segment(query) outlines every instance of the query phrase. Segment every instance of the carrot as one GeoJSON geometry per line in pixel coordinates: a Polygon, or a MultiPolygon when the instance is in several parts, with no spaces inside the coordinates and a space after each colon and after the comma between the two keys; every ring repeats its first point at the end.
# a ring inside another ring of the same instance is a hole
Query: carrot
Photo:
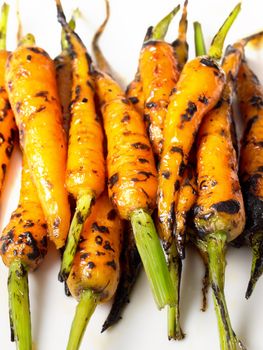
{"type": "Polygon", "coordinates": [[[263,222],[263,175],[262,177],[263,166],[263,89],[254,73],[249,67],[245,59],[241,65],[238,75],[237,82],[237,94],[240,111],[244,124],[245,130],[243,136],[240,154],[240,176],[245,203],[247,218],[246,229],[245,233],[252,248],[253,254],[253,258],[250,279],[246,293],[246,298],[249,298],[252,293],[258,279],[261,275],[263,270],[263,236],[262,232],[263,222]]]}
{"type": "MultiPolygon", "coordinates": [[[[128,302],[131,291],[136,281],[139,272],[141,268],[141,260],[137,249],[132,231],[131,226],[126,223],[124,230],[123,244],[120,261],[121,269],[120,274],[120,278],[111,308],[106,320],[102,327],[102,333],[121,319],[121,314],[123,309],[128,302]]],[[[95,34],[92,41],[92,46],[97,68],[115,77],[115,75],[105,57],[101,51],[98,41],[104,30],[109,19],[110,11],[108,0],[106,0],[106,16],[103,22],[95,34]]],[[[142,100],[135,101],[135,97],[131,95],[130,101],[138,108],[140,103],[142,100]]],[[[132,90],[136,88],[139,84],[134,79],[130,92],[132,94],[132,90]]],[[[143,102],[142,105],[142,110],[141,115],[143,115],[143,102]]]]}
{"type": "Polygon", "coordinates": [[[0,195],[1,193],[3,184],[5,176],[10,160],[12,153],[17,132],[14,117],[8,98],[5,86],[5,67],[7,59],[9,54],[6,50],[6,33],[7,23],[8,17],[9,7],[5,2],[1,8],[0,31],[0,131],[1,129],[0,138],[0,195]]]}
{"type": "Polygon", "coordinates": [[[32,348],[31,330],[30,311],[28,289],[28,278],[27,280],[28,271],[34,270],[39,266],[47,252],[47,226],[44,214],[37,193],[36,188],[31,177],[31,171],[24,155],[23,162],[20,197],[18,207],[12,214],[9,222],[3,231],[0,237],[0,252],[3,261],[9,268],[9,273],[8,284],[11,330],[14,339],[17,343],[17,349],[26,350],[32,348]]]}
{"type": "Polygon", "coordinates": [[[244,52],[245,39],[232,46],[228,46],[222,66],[226,74],[227,80],[226,84],[219,102],[215,108],[207,114],[203,121],[199,132],[198,139],[197,167],[198,169],[198,194],[197,205],[195,209],[195,224],[201,238],[206,241],[210,276],[212,286],[214,302],[218,320],[218,324],[220,335],[221,349],[236,349],[240,343],[232,329],[227,309],[224,292],[225,255],[226,243],[233,240],[242,233],[245,225],[245,214],[243,200],[238,177],[237,157],[232,142],[231,126],[232,122],[232,106],[234,91],[234,82],[237,76],[244,52]]]}
{"type": "Polygon", "coordinates": [[[224,73],[213,57],[217,58],[220,56],[216,49],[222,51],[223,42],[228,30],[236,17],[240,9],[240,4],[238,4],[216,36],[209,51],[209,56],[201,56],[187,62],[183,69],[176,87],[176,91],[171,97],[166,117],[164,132],[164,141],[159,172],[159,182],[157,202],[161,230],[160,234],[165,244],[167,250],[173,241],[173,230],[175,211],[177,206],[179,189],[182,181],[183,172],[188,160],[190,150],[194,141],[196,133],[205,114],[214,107],[220,97],[225,81],[225,77],[224,73]]]}
{"type": "Polygon", "coordinates": [[[167,304],[174,304],[174,289],[172,285],[165,259],[155,228],[150,215],[155,206],[156,198],[157,181],[156,172],[153,155],[142,118],[134,109],[122,90],[114,80],[105,74],[100,72],[95,75],[96,83],[96,88],[101,105],[101,109],[104,121],[104,126],[107,138],[108,153],[107,160],[109,195],[122,218],[131,221],[137,247],[140,255],[154,295],[157,304],[160,308],[167,304]]]}
{"type": "Polygon", "coordinates": [[[74,350],[79,348],[81,340],[88,322],[98,303],[108,301],[114,294],[116,290],[119,278],[120,268],[119,262],[121,247],[123,223],[111,203],[106,191],[97,201],[93,208],[89,217],[85,222],[77,252],[75,256],[70,274],[67,282],[70,292],[79,302],[71,329],[67,350],[74,350]]]}
{"type": "Polygon", "coordinates": [[[23,42],[9,57],[6,68],[6,84],[9,98],[16,120],[19,129],[20,143],[24,153],[27,158],[48,225],[49,236],[58,249],[64,245],[67,235],[69,224],[70,214],[67,193],[64,184],[64,179],[66,160],[66,149],[65,136],[62,126],[61,113],[56,84],[55,75],[55,70],[53,62],[45,51],[35,46],[33,37],[28,35],[23,42]]]}
{"type": "Polygon", "coordinates": [[[145,41],[140,54],[139,65],[139,73],[142,84],[142,86],[145,104],[144,111],[144,117],[149,125],[148,128],[150,137],[153,147],[154,152],[158,157],[161,154],[163,141],[163,126],[169,100],[169,97],[179,77],[179,72],[176,59],[174,55],[174,48],[163,40],[171,20],[178,11],[181,6],[177,6],[174,10],[153,28],[151,36],[145,41]]]}
{"type": "Polygon", "coordinates": [[[129,100],[134,106],[134,107],[139,114],[143,116],[144,112],[144,101],[143,88],[141,80],[139,74],[136,74],[135,78],[134,79],[128,86],[126,90],[126,95],[129,100]]]}
{"type": "Polygon", "coordinates": [[[91,61],[81,40],[70,27],[67,22],[60,1],[56,0],[58,19],[66,35],[69,45],[72,58],[72,90],[71,113],[71,120],[68,153],[66,183],[68,191],[73,195],[76,200],[76,210],[71,224],[67,242],[62,261],[60,273],[60,279],[66,280],[71,268],[80,234],[85,220],[90,213],[90,208],[95,199],[102,193],[105,185],[105,169],[103,149],[103,135],[101,123],[96,113],[94,98],[94,88],[91,73],[91,61]]]}

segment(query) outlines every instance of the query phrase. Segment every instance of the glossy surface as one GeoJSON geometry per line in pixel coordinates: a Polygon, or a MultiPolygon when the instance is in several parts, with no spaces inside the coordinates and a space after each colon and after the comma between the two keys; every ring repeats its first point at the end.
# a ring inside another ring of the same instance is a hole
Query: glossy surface
{"type": "MultiPolygon", "coordinates": [[[[219,350],[218,333],[213,304],[209,293],[208,302],[208,309],[205,314],[200,311],[202,299],[201,290],[201,280],[203,276],[203,267],[200,259],[193,249],[187,249],[182,284],[181,307],[182,325],[187,335],[182,342],[167,341],[167,310],[157,311],[144,272],[140,275],[121,321],[111,330],[100,334],[101,328],[110,308],[110,304],[99,305],[91,320],[80,349],[105,350],[143,350],[147,349],[158,350],[219,350]]],[[[64,350],[77,303],[74,299],[65,297],[63,287],[57,280],[60,262],[60,254],[51,246],[47,256],[39,269],[29,276],[30,294],[33,338],[36,350],[45,350],[49,349],[64,350]]],[[[139,54],[147,25],[154,24],[177,4],[171,1],[149,0],[139,0],[129,1],[111,0],[112,16],[105,33],[101,40],[102,49],[109,61],[122,77],[123,89],[133,79],[137,69],[139,54]]],[[[250,272],[251,254],[248,248],[236,249],[230,247],[227,254],[226,281],[226,297],[234,329],[250,350],[262,350],[263,299],[263,278],[260,279],[252,296],[248,302],[244,297],[250,272]]],[[[53,58],[60,52],[60,39],[61,29],[57,22],[53,0],[44,1],[38,0],[32,1],[20,0],[24,32],[30,31],[35,34],[38,44],[44,47],[53,58]]],[[[198,20],[202,22],[207,46],[226,15],[237,2],[234,0],[213,2],[206,0],[189,1],[189,31],[190,57],[194,57],[192,22],[198,20]]],[[[79,5],[85,15],[77,24],[77,30],[89,48],[93,33],[102,21],[104,16],[104,1],[63,0],[69,19],[71,10],[79,5]]],[[[7,224],[12,211],[16,208],[19,194],[20,174],[20,158],[15,151],[5,182],[0,203],[1,227],[7,224]]],[[[260,0],[243,0],[243,9],[228,37],[227,43],[232,43],[241,37],[262,29],[262,5],[260,0]]],[[[7,290],[5,286],[7,281],[7,268],[0,262],[0,327],[1,331],[0,348],[4,350],[15,350],[15,344],[10,343],[7,290]]],[[[263,83],[262,51],[253,51],[248,47],[247,54],[249,63],[263,83]]],[[[15,49],[15,10],[12,6],[8,49],[15,49]]],[[[173,41],[177,33],[179,13],[168,33],[168,40],[173,41]]]]}

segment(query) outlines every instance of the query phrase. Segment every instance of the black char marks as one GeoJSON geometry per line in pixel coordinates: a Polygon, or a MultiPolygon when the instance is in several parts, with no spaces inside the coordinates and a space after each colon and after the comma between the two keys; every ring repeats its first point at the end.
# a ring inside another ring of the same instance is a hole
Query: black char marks
{"type": "Polygon", "coordinates": [[[39,54],[49,58],[49,55],[43,50],[39,48],[35,47],[29,47],[26,49],[37,54],[39,54]]]}
{"type": "Polygon", "coordinates": [[[117,218],[117,213],[115,209],[111,209],[108,213],[107,216],[107,220],[111,221],[115,220],[116,216],[117,218]]]}
{"type": "Polygon", "coordinates": [[[252,95],[252,97],[249,102],[250,102],[250,104],[258,109],[259,109],[263,108],[263,100],[261,96],[254,95],[253,97],[252,95]]]}
{"type": "Polygon", "coordinates": [[[92,230],[97,231],[101,233],[109,233],[109,231],[108,227],[101,225],[101,226],[97,224],[99,223],[95,222],[92,225],[92,230]]]}
{"type": "Polygon", "coordinates": [[[114,260],[113,260],[106,262],[106,265],[112,267],[115,272],[117,268],[116,265],[116,264],[114,260]]]}
{"type": "Polygon", "coordinates": [[[14,229],[12,229],[8,231],[6,235],[3,235],[0,239],[0,240],[2,244],[1,249],[1,253],[4,254],[5,254],[10,244],[14,243],[14,229]]]}
{"type": "Polygon", "coordinates": [[[112,189],[115,184],[119,181],[119,177],[118,173],[116,173],[112,175],[108,180],[108,184],[110,189],[112,189]]]}
{"type": "Polygon", "coordinates": [[[214,60],[208,57],[204,57],[206,58],[201,58],[200,63],[205,66],[206,66],[219,70],[219,69],[218,65],[214,62],[214,60]]]}
{"type": "Polygon", "coordinates": [[[138,143],[134,143],[130,145],[136,149],[145,150],[150,150],[150,146],[146,144],[140,142],[136,142],[138,143]]]}
{"type": "Polygon", "coordinates": [[[230,199],[232,200],[223,201],[213,204],[213,206],[212,207],[219,212],[223,212],[229,214],[235,214],[239,212],[240,208],[240,203],[236,200],[230,199]]]}
{"type": "Polygon", "coordinates": [[[197,110],[196,104],[194,102],[190,101],[188,102],[188,106],[185,113],[182,116],[181,114],[181,119],[183,122],[188,121],[190,121],[196,112],[197,110]]]}

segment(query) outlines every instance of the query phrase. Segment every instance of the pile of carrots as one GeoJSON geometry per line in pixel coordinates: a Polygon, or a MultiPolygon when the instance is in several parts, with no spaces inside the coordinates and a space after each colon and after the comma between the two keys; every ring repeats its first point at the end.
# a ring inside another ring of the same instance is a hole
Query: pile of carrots
{"type": "Polygon", "coordinates": [[[253,249],[253,261],[246,296],[250,297],[263,268],[263,89],[245,58],[246,43],[262,41],[263,32],[256,33],[228,46],[221,60],[225,38],[240,11],[241,5],[236,6],[216,34],[207,54],[200,23],[194,22],[196,58],[188,60],[187,25],[187,0],[183,4],[177,39],[172,43],[165,42],[165,37],[170,23],[180,9],[179,5],[146,32],[139,57],[137,74],[126,91],[121,88],[99,46],[98,42],[109,18],[109,4],[106,0],[107,17],[93,39],[94,60],[75,30],[77,16],[75,12],[69,22],[66,18],[60,0],[54,0],[61,29],[61,54],[53,60],[43,48],[37,47],[33,34],[21,35],[15,52],[7,52],[5,44],[9,6],[2,5],[0,30],[0,193],[2,189],[15,142],[19,142],[22,154],[22,173],[19,203],[0,237],[0,252],[3,262],[9,269],[8,285],[11,337],[19,350],[32,350],[32,344],[28,273],[38,268],[46,255],[51,240],[61,253],[61,268],[57,276],[64,284],[66,294],[73,296],[78,302],[67,345],[68,350],[79,349],[86,327],[98,303],[114,299],[110,313],[102,328],[103,332],[119,320],[142,265],[158,309],[167,307],[168,319],[168,338],[178,340],[185,336],[180,324],[180,285],[187,245],[192,244],[198,249],[206,268],[203,291],[205,310],[207,289],[211,285],[218,324],[221,350],[247,349],[232,328],[224,294],[225,254],[228,243],[239,246],[246,243],[253,249]],[[240,148],[236,136],[233,102],[236,97],[244,130],[240,148]]]}

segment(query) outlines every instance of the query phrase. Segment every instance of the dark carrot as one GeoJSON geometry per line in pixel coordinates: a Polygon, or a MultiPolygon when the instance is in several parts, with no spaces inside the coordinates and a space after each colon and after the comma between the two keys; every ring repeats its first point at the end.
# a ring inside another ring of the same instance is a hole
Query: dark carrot
{"type": "Polygon", "coordinates": [[[3,184],[7,168],[8,168],[14,145],[14,142],[17,134],[17,130],[13,113],[9,102],[8,97],[5,86],[5,68],[7,60],[9,54],[6,50],[6,35],[9,7],[5,2],[1,8],[0,31],[0,195],[1,193],[3,184]]]}
{"type": "Polygon", "coordinates": [[[39,266],[47,252],[47,226],[44,214],[37,193],[34,183],[31,177],[31,171],[25,157],[23,157],[23,163],[21,184],[20,197],[18,207],[12,214],[9,222],[3,231],[0,237],[0,253],[5,264],[9,269],[9,273],[8,284],[11,331],[13,338],[17,343],[17,349],[22,350],[27,350],[32,348],[30,312],[29,302],[28,285],[28,271],[34,270],[39,266]]]}
{"type": "Polygon", "coordinates": [[[237,82],[237,91],[238,101],[245,128],[242,141],[242,145],[240,153],[240,175],[247,217],[246,229],[245,234],[252,248],[253,256],[250,281],[246,293],[246,298],[249,298],[252,293],[256,283],[263,271],[263,204],[263,111],[263,89],[259,81],[253,72],[249,67],[245,59],[241,65],[238,75],[237,82]]]}
{"type": "Polygon", "coordinates": [[[28,35],[23,42],[9,57],[6,69],[6,85],[10,102],[15,115],[17,125],[19,129],[20,143],[24,153],[27,158],[48,225],[48,231],[50,238],[55,244],[57,248],[61,248],[65,243],[68,231],[70,216],[68,197],[67,192],[64,185],[65,181],[66,149],[65,134],[62,127],[62,118],[56,83],[54,63],[43,49],[36,47],[32,36],[28,35]]]}
{"type": "Polygon", "coordinates": [[[117,208],[122,218],[131,221],[137,247],[139,252],[157,304],[160,308],[168,304],[174,304],[175,300],[175,292],[170,278],[163,251],[162,251],[154,225],[150,215],[155,206],[157,182],[156,172],[153,155],[142,118],[134,109],[132,105],[116,82],[106,74],[100,73],[95,74],[97,92],[101,103],[101,109],[103,116],[108,148],[107,165],[109,178],[108,183],[109,193],[110,197],[117,208]]]}
{"type": "Polygon", "coordinates": [[[218,58],[218,54],[214,55],[215,46],[222,51],[223,42],[229,28],[238,14],[241,6],[239,4],[230,15],[216,36],[209,52],[209,56],[201,56],[187,62],[183,69],[176,87],[176,90],[172,96],[168,108],[164,131],[164,142],[160,165],[158,194],[157,203],[161,230],[160,234],[165,244],[167,250],[173,241],[173,230],[175,211],[177,206],[179,189],[182,181],[182,176],[188,159],[189,153],[194,141],[196,133],[204,115],[214,107],[220,97],[225,81],[224,73],[213,57],[218,58]]]}
{"type": "Polygon", "coordinates": [[[58,19],[66,35],[69,45],[72,58],[72,88],[71,113],[71,120],[69,140],[66,183],[68,191],[73,195],[77,202],[74,216],[71,224],[67,242],[62,261],[60,273],[60,279],[66,280],[71,268],[80,234],[85,220],[90,213],[90,208],[92,203],[103,191],[105,184],[105,166],[103,150],[103,134],[101,124],[95,109],[93,81],[91,75],[91,60],[82,41],[70,27],[66,20],[60,1],[56,0],[58,19]]]}
{"type": "Polygon", "coordinates": [[[81,242],[79,243],[78,250],[75,256],[70,274],[67,282],[70,292],[79,302],[71,329],[68,343],[67,350],[78,350],[81,340],[88,322],[98,303],[108,301],[114,294],[116,290],[119,278],[120,269],[119,262],[121,247],[123,223],[111,203],[106,191],[97,201],[93,207],[90,215],[86,221],[81,236],[81,242]]]}

